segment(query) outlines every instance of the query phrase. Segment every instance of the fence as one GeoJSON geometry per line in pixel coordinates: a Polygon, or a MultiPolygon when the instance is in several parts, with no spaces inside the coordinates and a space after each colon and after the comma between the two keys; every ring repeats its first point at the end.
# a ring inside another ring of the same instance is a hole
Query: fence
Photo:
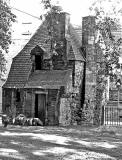
{"type": "Polygon", "coordinates": [[[112,106],[113,107],[109,106],[105,106],[107,107],[103,107],[102,112],[102,121],[101,119],[102,124],[106,125],[117,126],[122,126],[122,108],[120,108],[112,106]]]}

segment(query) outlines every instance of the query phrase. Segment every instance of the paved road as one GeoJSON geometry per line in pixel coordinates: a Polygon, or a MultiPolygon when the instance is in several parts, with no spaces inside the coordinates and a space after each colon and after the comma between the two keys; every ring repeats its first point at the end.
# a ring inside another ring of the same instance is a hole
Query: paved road
{"type": "Polygon", "coordinates": [[[77,127],[73,128],[53,127],[27,127],[13,126],[9,126],[6,128],[0,127],[0,160],[15,160],[13,159],[22,160],[87,160],[122,160],[122,137],[120,133],[115,134],[105,133],[98,132],[95,128],[87,128],[77,127]]]}

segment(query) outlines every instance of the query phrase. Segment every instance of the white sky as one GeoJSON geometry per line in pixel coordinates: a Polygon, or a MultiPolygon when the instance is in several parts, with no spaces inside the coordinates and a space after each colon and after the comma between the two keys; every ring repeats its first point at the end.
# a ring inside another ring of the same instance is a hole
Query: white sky
{"type": "MultiPolygon", "coordinates": [[[[64,11],[69,12],[71,15],[71,20],[72,22],[77,24],[81,23],[78,21],[80,20],[82,16],[88,15],[88,9],[93,1],[94,0],[59,0],[59,5],[61,5],[62,6],[64,11]]],[[[24,11],[39,17],[42,11],[40,2],[42,1],[40,0],[10,0],[11,2],[11,6],[12,6],[24,11]]],[[[17,14],[20,14],[16,12],[14,12],[17,14]]]]}

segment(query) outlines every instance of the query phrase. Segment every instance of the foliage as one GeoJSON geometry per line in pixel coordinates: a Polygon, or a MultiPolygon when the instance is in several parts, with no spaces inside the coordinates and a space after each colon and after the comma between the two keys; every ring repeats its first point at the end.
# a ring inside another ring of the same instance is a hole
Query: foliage
{"type": "Polygon", "coordinates": [[[116,22],[115,22],[109,17],[105,17],[103,20],[98,22],[97,24],[97,28],[100,32],[101,36],[99,40],[97,41],[95,45],[96,45],[96,48],[98,55],[101,49],[102,51],[102,58],[99,62],[98,60],[98,74],[101,74],[107,76],[111,76],[111,77],[115,76],[115,70],[119,68],[119,57],[121,53],[121,49],[120,46],[122,42],[122,40],[121,38],[117,39],[115,39],[115,37],[112,32],[112,30],[116,30],[114,31],[117,32],[116,22]]]}
{"type": "MultiPolygon", "coordinates": [[[[106,77],[108,77],[109,76],[111,80],[117,81],[117,80],[119,77],[117,70],[120,68],[119,62],[119,58],[121,54],[121,51],[122,37],[119,36],[119,37],[115,35],[118,35],[118,30],[120,30],[120,26],[119,19],[116,17],[121,13],[120,9],[118,10],[116,9],[119,9],[114,6],[116,6],[114,2],[110,1],[98,0],[100,1],[95,1],[90,9],[92,13],[94,11],[96,19],[96,29],[98,32],[98,34],[95,41],[95,45],[97,56],[97,77],[96,96],[96,105],[94,109],[94,123],[96,124],[100,124],[100,122],[101,108],[103,104],[103,99],[105,102],[105,97],[103,97],[103,93],[105,92],[106,86],[106,77]],[[105,4],[109,6],[109,2],[111,7],[107,9],[105,8],[105,4]],[[104,4],[104,5],[101,4],[105,3],[104,4]]],[[[119,2],[121,1],[117,1],[117,4],[121,3],[119,2]]]]}
{"type": "Polygon", "coordinates": [[[62,13],[62,8],[59,6],[53,5],[51,1],[52,0],[42,0],[42,3],[46,12],[44,15],[41,15],[42,20],[44,18],[46,21],[47,30],[48,30],[49,39],[45,41],[46,44],[49,40],[51,42],[51,46],[50,50],[53,54],[57,54],[56,50],[58,50],[62,48],[63,46],[63,45],[60,40],[61,39],[59,29],[59,25],[60,23],[59,18],[61,11],[62,13]]]}
{"type": "MultiPolygon", "coordinates": [[[[117,78],[115,74],[117,73],[114,71],[120,67],[119,62],[119,57],[121,53],[121,51],[122,37],[117,37],[116,35],[118,31],[119,29],[120,31],[120,24],[119,20],[116,16],[117,13],[119,14],[120,12],[120,10],[117,12],[117,8],[115,8],[115,5],[114,0],[111,6],[113,8],[109,8],[113,11],[106,11],[104,7],[102,7],[102,3],[102,2],[106,2],[103,0],[99,0],[99,1],[94,2],[91,10],[93,11],[93,10],[95,11],[96,21],[96,29],[99,30],[99,38],[98,36],[95,44],[96,46],[96,51],[99,56],[99,52],[102,54],[101,59],[102,60],[98,61],[98,73],[106,76],[110,76],[116,78],[117,78]],[[98,4],[100,4],[101,5],[99,8],[98,4]]],[[[111,2],[113,1],[105,1],[107,2],[111,2]]],[[[122,0],[119,0],[118,3],[122,0]]]]}
{"type": "Polygon", "coordinates": [[[15,21],[15,16],[11,11],[11,10],[7,4],[4,0],[0,0],[0,72],[1,72],[0,76],[2,76],[3,72],[4,74],[6,70],[6,62],[4,54],[8,52],[9,45],[11,42],[11,33],[10,29],[11,25],[12,24],[10,23],[15,21]]]}
{"type": "Polygon", "coordinates": [[[82,110],[80,106],[79,94],[77,92],[76,94],[71,92],[67,93],[65,93],[65,94],[61,96],[66,99],[67,99],[67,101],[70,107],[71,111],[71,124],[78,123],[78,124],[82,122],[81,121],[82,110]]]}

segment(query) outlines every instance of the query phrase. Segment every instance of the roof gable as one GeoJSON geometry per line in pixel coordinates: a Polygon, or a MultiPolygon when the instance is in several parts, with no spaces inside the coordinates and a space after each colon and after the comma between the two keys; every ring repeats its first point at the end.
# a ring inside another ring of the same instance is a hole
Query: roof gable
{"type": "MultiPolygon", "coordinates": [[[[49,37],[47,27],[46,29],[46,24],[44,21],[29,41],[25,46],[18,54],[18,55],[14,57],[8,77],[7,81],[6,82],[3,87],[6,88],[23,88],[25,85],[28,79],[31,72],[32,66],[31,56],[30,54],[33,48],[34,48],[37,46],[39,46],[44,52],[44,59],[48,59],[51,57],[50,52],[50,41],[48,41],[49,37]]],[[[80,30],[77,29],[75,32],[75,28],[74,30],[73,26],[69,25],[70,34],[70,38],[69,40],[71,45],[71,49],[67,56],[68,56],[68,60],[79,60],[84,61],[83,55],[80,50],[80,48],[82,45],[81,34],[80,30]]]]}
{"type": "Polygon", "coordinates": [[[45,42],[48,38],[47,30],[44,22],[38,29],[36,32],[25,46],[18,54],[18,55],[13,58],[13,60],[10,71],[8,77],[7,81],[6,82],[3,87],[19,88],[23,88],[27,80],[31,70],[32,66],[31,56],[30,53],[32,49],[38,45],[38,46],[44,50],[45,50],[45,55],[44,53],[45,58],[47,58],[51,55],[47,54],[46,53],[46,52],[51,53],[49,52],[50,46],[50,42],[46,43],[45,42]]]}

